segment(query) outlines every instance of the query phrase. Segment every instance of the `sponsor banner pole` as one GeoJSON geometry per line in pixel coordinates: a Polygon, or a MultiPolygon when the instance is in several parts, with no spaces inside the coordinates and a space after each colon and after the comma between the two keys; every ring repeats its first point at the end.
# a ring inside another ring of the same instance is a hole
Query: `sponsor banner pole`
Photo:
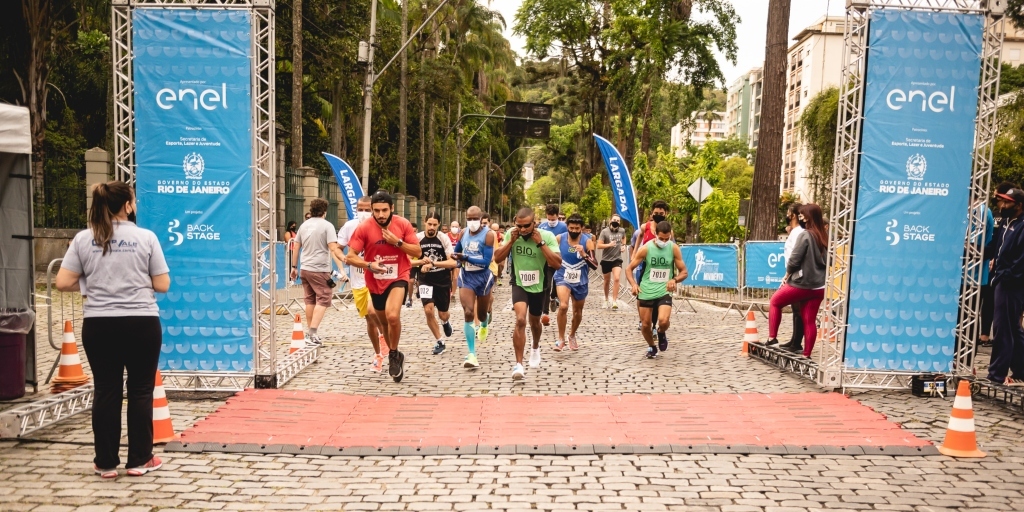
{"type": "Polygon", "coordinates": [[[882,9],[870,12],[869,48],[865,81],[864,114],[848,309],[848,325],[844,358],[847,369],[951,372],[962,275],[962,261],[967,228],[984,20],[983,15],[882,9]]]}
{"type": "Polygon", "coordinates": [[[614,198],[615,211],[624,219],[630,222],[636,230],[640,228],[639,211],[630,172],[624,160],[616,147],[606,139],[594,133],[595,139],[604,161],[609,176],[614,198]]]}
{"type": "Polygon", "coordinates": [[[344,160],[330,153],[322,152],[335,176],[343,198],[345,202],[346,211],[349,219],[355,219],[356,215],[358,199],[365,195],[363,189],[353,168],[344,160]]]}
{"type": "Polygon", "coordinates": [[[136,179],[140,225],[157,233],[173,277],[169,293],[157,295],[164,340],[159,365],[160,370],[252,372],[253,368],[253,313],[252,170],[253,152],[251,84],[251,12],[246,10],[155,8],[136,8],[132,12],[136,179]]]}

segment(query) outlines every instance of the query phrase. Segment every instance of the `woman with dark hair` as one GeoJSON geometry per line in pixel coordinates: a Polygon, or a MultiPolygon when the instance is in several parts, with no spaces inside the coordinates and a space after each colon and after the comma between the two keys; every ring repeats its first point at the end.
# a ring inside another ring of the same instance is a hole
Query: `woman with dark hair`
{"type": "MultiPolygon", "coordinates": [[[[823,299],[826,279],[826,253],[828,239],[821,209],[818,205],[812,203],[801,206],[798,219],[803,231],[798,234],[792,252],[785,262],[787,272],[782,285],[773,295],[770,300],[769,323],[769,340],[765,344],[775,344],[782,317],[782,309],[786,306],[795,305],[799,308],[804,327],[804,338],[806,347],[802,350],[804,357],[810,357],[817,336],[816,315],[823,299]]],[[[784,347],[792,351],[797,350],[795,345],[784,347]]]]}
{"type": "Polygon", "coordinates": [[[136,204],[133,189],[122,181],[98,184],[94,189],[88,228],[76,235],[64,258],[56,280],[56,287],[62,291],[80,291],[84,299],[83,310],[82,342],[94,377],[95,391],[92,412],[95,451],[94,470],[103,478],[115,478],[120,461],[118,453],[120,444],[123,374],[127,369],[128,476],[140,476],[161,467],[161,460],[153,455],[153,392],[162,339],[162,333],[155,293],[167,292],[170,285],[169,270],[157,237],[153,232],[135,226],[136,204]]]}
{"type": "Polygon", "coordinates": [[[298,227],[296,221],[288,221],[286,230],[284,234],[284,241],[287,243],[291,241],[296,235],[298,227]]]}

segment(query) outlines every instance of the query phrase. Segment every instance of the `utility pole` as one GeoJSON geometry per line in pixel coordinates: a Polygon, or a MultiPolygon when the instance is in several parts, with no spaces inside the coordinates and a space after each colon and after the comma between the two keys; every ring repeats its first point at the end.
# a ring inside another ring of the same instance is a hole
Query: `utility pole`
{"type": "MultiPolygon", "coordinates": [[[[407,194],[407,138],[408,114],[407,110],[408,102],[408,70],[407,53],[403,51],[400,58],[400,117],[399,121],[400,127],[398,151],[398,165],[399,193],[407,194]]],[[[409,0],[402,0],[401,32],[401,41],[407,40],[408,8],[409,0]]]]}
{"type": "Polygon", "coordinates": [[[361,170],[361,178],[363,190],[368,194],[372,193],[368,186],[372,107],[372,100],[373,86],[375,81],[373,63],[376,38],[376,16],[377,0],[371,0],[369,36],[367,54],[367,66],[364,89],[364,117],[361,170]]]}
{"type": "Polygon", "coordinates": [[[297,169],[303,166],[302,113],[302,79],[303,75],[302,52],[303,45],[302,24],[302,0],[293,0],[292,13],[292,30],[293,42],[292,47],[293,51],[292,64],[292,95],[291,118],[292,125],[291,136],[291,164],[293,169],[297,169]]]}
{"type": "Polygon", "coordinates": [[[784,122],[784,109],[786,101],[787,45],[791,0],[769,0],[763,87],[763,99],[758,150],[755,164],[751,200],[750,240],[773,240],[777,238],[777,214],[780,192],[784,122]]]}
{"type": "MultiPolygon", "coordinates": [[[[461,166],[462,146],[461,140],[462,132],[462,127],[459,125],[456,135],[456,164],[455,187],[455,197],[454,206],[458,211],[460,207],[460,198],[461,166]]],[[[461,119],[461,100],[458,104],[457,115],[457,119],[461,119]]]]}

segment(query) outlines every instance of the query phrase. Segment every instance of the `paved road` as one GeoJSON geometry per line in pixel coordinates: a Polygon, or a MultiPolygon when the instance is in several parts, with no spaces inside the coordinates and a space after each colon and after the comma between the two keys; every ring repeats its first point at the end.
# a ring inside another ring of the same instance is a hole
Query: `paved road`
{"type": "MultiPolygon", "coordinates": [[[[0,441],[0,510],[501,510],[708,510],[743,511],[854,510],[1024,510],[1024,415],[981,400],[975,402],[979,441],[990,456],[980,460],[957,460],[944,457],[715,455],[496,456],[352,457],[160,453],[166,467],[145,477],[102,481],[91,473],[91,435],[88,416],[77,417],[22,441],[0,441]]],[[[656,361],[645,360],[633,313],[587,308],[579,352],[556,354],[548,348],[554,336],[546,330],[543,368],[529,371],[525,383],[513,386],[508,288],[499,288],[492,334],[479,349],[482,368],[474,373],[462,369],[461,309],[454,312],[456,333],[446,355],[430,356],[432,344],[419,307],[404,312],[403,349],[407,354],[407,377],[399,384],[368,370],[370,352],[353,311],[329,312],[323,329],[328,343],[319,362],[288,383],[286,388],[380,396],[550,396],[640,393],[820,392],[813,383],[778,371],[760,362],[736,356],[744,325],[735,313],[722,322],[719,308],[698,305],[698,313],[674,314],[670,350],[656,361]]],[[[856,392],[852,397],[932,442],[941,441],[952,402],[939,399],[918,399],[906,393],[856,392]]],[[[178,433],[220,406],[228,396],[200,396],[171,395],[171,410],[178,433]]],[[[42,366],[48,366],[55,354],[41,349],[42,366]]],[[[291,333],[280,333],[284,344],[291,333]]]]}

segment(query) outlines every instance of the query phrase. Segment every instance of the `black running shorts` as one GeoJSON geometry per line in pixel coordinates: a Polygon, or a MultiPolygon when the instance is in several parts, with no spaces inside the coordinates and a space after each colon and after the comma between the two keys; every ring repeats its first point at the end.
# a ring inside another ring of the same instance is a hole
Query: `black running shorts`
{"type": "Polygon", "coordinates": [[[396,288],[402,288],[403,292],[402,302],[404,303],[408,292],[408,282],[403,280],[397,280],[389,285],[381,295],[370,293],[373,307],[376,311],[385,311],[388,298],[392,290],[396,288]]]}
{"type": "Polygon", "coordinates": [[[513,283],[512,290],[512,298],[513,304],[525,302],[528,306],[529,315],[536,317],[541,316],[543,312],[543,297],[547,294],[547,290],[540,292],[532,293],[513,283]]]}
{"type": "Polygon", "coordinates": [[[672,306],[672,296],[669,294],[667,294],[658,299],[646,300],[638,300],[638,304],[640,308],[648,308],[653,309],[662,306],[672,306]]]}

